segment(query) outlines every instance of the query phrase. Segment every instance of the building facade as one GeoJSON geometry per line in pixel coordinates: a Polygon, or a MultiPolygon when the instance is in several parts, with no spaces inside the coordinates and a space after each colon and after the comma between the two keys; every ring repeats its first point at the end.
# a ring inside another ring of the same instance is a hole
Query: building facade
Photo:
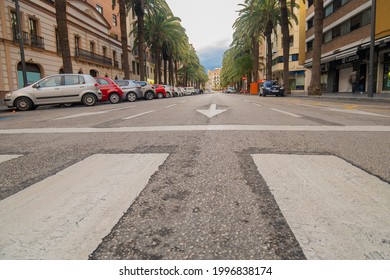
{"type": "MultiPolygon", "coordinates": [[[[352,85],[350,78],[352,73],[356,74],[360,92],[367,91],[370,40],[372,16],[371,13],[372,0],[329,0],[324,2],[324,7],[325,15],[323,29],[323,38],[321,62],[321,69],[322,73],[321,80],[324,92],[352,92],[352,85]]],[[[385,14],[386,8],[389,4],[389,1],[378,1],[376,19],[377,23],[381,28],[380,35],[376,36],[374,67],[374,93],[389,92],[390,87],[388,87],[385,78],[389,70],[388,64],[390,47],[389,27],[390,23],[385,14]]],[[[306,6],[305,66],[310,69],[312,62],[312,58],[314,34],[314,0],[308,0],[306,6]]]]}
{"type": "Polygon", "coordinates": [[[213,90],[221,90],[220,77],[221,72],[221,68],[216,68],[213,70],[208,70],[208,81],[206,84],[206,89],[213,90]]]}

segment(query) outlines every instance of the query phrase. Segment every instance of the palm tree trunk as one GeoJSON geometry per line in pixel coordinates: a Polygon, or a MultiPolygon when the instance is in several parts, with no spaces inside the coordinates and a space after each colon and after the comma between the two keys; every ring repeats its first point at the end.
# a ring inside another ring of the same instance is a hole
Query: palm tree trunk
{"type": "Polygon", "coordinates": [[[174,77],[173,60],[171,56],[168,61],[169,75],[169,84],[173,86],[177,85],[174,82],[174,77]]]}
{"type": "Polygon", "coordinates": [[[168,84],[167,79],[167,60],[164,59],[163,62],[164,60],[164,66],[163,64],[164,70],[164,84],[168,84]]]}
{"type": "Polygon", "coordinates": [[[59,43],[61,51],[63,64],[63,69],[64,73],[73,73],[71,56],[69,44],[68,33],[66,14],[66,0],[57,0],[55,3],[56,16],[56,20],[59,37],[59,43]]]}
{"type": "Polygon", "coordinates": [[[175,84],[178,84],[179,83],[178,68],[178,63],[175,59],[174,63],[175,73],[175,77],[176,81],[175,84]]]}
{"type": "Polygon", "coordinates": [[[124,79],[129,79],[130,77],[129,55],[128,50],[127,34],[126,17],[126,0],[119,0],[119,6],[120,20],[121,38],[123,61],[124,79]]]}
{"type": "Polygon", "coordinates": [[[259,39],[257,35],[255,35],[253,39],[253,57],[254,61],[253,66],[253,82],[257,82],[259,78],[258,76],[259,64],[259,39]]]}
{"type": "Polygon", "coordinates": [[[145,5],[145,1],[143,0],[135,0],[135,13],[137,17],[138,29],[138,53],[139,59],[140,75],[140,79],[142,82],[145,78],[144,54],[144,45],[145,41],[144,34],[144,21],[145,5]]]}
{"type": "Polygon", "coordinates": [[[289,83],[289,50],[290,46],[289,23],[288,17],[287,2],[286,0],[280,0],[281,16],[281,25],[282,37],[283,59],[283,82],[286,94],[290,94],[291,92],[290,86],[289,83]]]}
{"type": "Polygon", "coordinates": [[[267,25],[266,30],[264,34],[266,38],[267,48],[266,68],[266,79],[268,80],[272,80],[272,43],[271,39],[272,29],[272,22],[270,21],[267,25]]]}
{"type": "Polygon", "coordinates": [[[315,10],[314,18],[314,32],[315,36],[314,37],[313,48],[312,71],[312,76],[310,85],[308,88],[308,95],[321,95],[321,72],[320,68],[321,64],[321,52],[323,33],[323,21],[324,15],[323,0],[314,1],[314,12],[315,10]]]}

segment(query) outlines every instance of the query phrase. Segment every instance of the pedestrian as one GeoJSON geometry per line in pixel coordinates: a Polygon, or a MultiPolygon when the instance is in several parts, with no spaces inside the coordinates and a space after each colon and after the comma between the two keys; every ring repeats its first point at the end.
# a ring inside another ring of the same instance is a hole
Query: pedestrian
{"type": "Polygon", "coordinates": [[[362,76],[359,79],[359,90],[360,94],[363,94],[365,90],[365,84],[366,80],[364,75],[360,75],[362,76]]]}
{"type": "Polygon", "coordinates": [[[349,82],[351,83],[352,87],[352,93],[354,94],[357,90],[357,76],[356,71],[353,71],[350,76],[349,82]]]}

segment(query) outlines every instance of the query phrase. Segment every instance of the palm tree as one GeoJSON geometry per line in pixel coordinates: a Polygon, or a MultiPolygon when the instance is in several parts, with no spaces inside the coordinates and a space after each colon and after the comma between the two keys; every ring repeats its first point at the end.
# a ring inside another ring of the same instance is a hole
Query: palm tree
{"type": "Polygon", "coordinates": [[[66,0],[55,0],[56,19],[57,27],[59,36],[58,37],[63,63],[63,73],[73,73],[72,63],[70,49],[69,45],[68,32],[66,13],[66,0]]]}
{"type": "Polygon", "coordinates": [[[121,36],[121,43],[122,49],[123,61],[124,79],[129,79],[130,77],[129,55],[128,50],[128,38],[126,20],[126,15],[128,10],[127,6],[127,2],[126,0],[116,0],[112,0],[112,8],[114,11],[116,4],[117,1],[118,1],[119,7],[120,24],[121,36]]]}
{"type": "Polygon", "coordinates": [[[321,72],[320,68],[321,62],[321,52],[323,33],[323,23],[324,15],[323,0],[314,1],[314,38],[313,47],[312,70],[312,76],[310,85],[308,88],[308,95],[321,95],[321,72]]]}

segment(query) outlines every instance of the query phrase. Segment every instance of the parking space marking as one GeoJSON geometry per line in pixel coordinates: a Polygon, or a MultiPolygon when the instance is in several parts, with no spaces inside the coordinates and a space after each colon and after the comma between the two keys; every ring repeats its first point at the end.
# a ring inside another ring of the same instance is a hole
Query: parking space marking
{"type": "Polygon", "coordinates": [[[72,259],[86,259],[94,251],[101,241],[111,230],[147,184],[150,178],[167,159],[168,154],[96,154],[81,161],[44,180],[0,201],[0,259],[55,259],[59,260],[72,259]]]}
{"type": "Polygon", "coordinates": [[[168,108],[178,105],[176,104],[172,104],[167,106],[165,107],[168,108]]]}
{"type": "Polygon", "coordinates": [[[302,116],[288,112],[284,111],[274,108],[270,108],[270,110],[271,110],[284,114],[295,117],[296,118],[301,118],[302,116]]]}
{"type": "Polygon", "coordinates": [[[251,103],[254,105],[260,107],[264,106],[258,103],[251,103]]]}
{"type": "Polygon", "coordinates": [[[124,110],[131,108],[133,108],[136,106],[126,106],[128,107],[124,107],[115,109],[105,110],[106,111],[91,112],[87,112],[71,115],[54,119],[55,120],[59,120],[75,118],[80,117],[91,116],[95,115],[104,114],[115,111],[124,110]]]}
{"type": "Polygon", "coordinates": [[[265,180],[276,201],[308,259],[326,259],[330,260],[345,259],[390,259],[389,245],[390,239],[390,185],[343,160],[334,156],[323,155],[255,154],[252,156],[260,174],[265,180]]]}
{"type": "Polygon", "coordinates": [[[155,110],[153,110],[145,112],[135,115],[124,118],[123,119],[123,120],[127,120],[135,118],[148,114],[155,112],[155,110]]]}
{"type": "Polygon", "coordinates": [[[23,156],[21,155],[0,155],[0,163],[13,159],[23,156]]]}

